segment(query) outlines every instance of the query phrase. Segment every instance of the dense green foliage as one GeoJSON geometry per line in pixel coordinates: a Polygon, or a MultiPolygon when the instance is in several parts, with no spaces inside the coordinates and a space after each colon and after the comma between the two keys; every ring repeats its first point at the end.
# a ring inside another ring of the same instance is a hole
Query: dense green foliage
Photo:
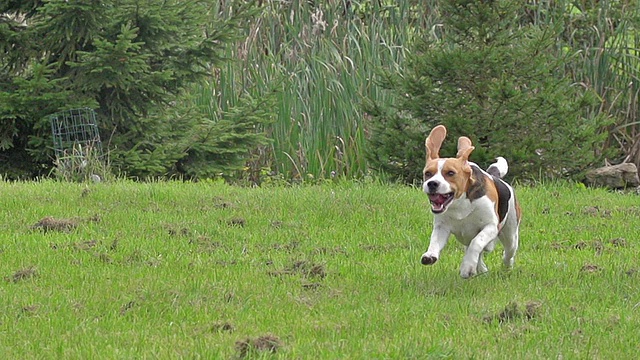
{"type": "Polygon", "coordinates": [[[374,118],[371,154],[372,165],[392,176],[407,181],[421,179],[425,150],[423,145],[425,134],[438,123],[447,126],[450,135],[443,148],[442,156],[454,156],[457,137],[465,135],[473,140],[475,147],[471,159],[486,166],[498,155],[509,159],[511,172],[522,177],[537,177],[541,173],[554,177],[576,174],[599,160],[594,150],[602,148],[603,141],[602,130],[606,124],[600,114],[587,112],[598,99],[591,90],[574,84],[564,73],[564,64],[573,60],[557,53],[555,43],[562,29],[551,25],[542,26],[523,22],[525,10],[520,1],[477,1],[461,0],[441,2],[442,30],[426,38],[419,44],[402,69],[385,73],[380,83],[397,95],[392,107],[372,103],[369,109],[374,118]]]}
{"type": "Polygon", "coordinates": [[[255,126],[269,120],[270,112],[261,110],[257,112],[252,100],[242,102],[246,107],[234,111],[248,116],[218,114],[217,118],[176,105],[185,89],[209,74],[213,66],[221,64],[222,50],[226,43],[236,38],[238,22],[250,13],[240,4],[232,10],[219,8],[208,1],[187,1],[140,2],[135,0],[85,1],[52,0],[48,1],[4,2],[0,8],[0,50],[2,54],[0,80],[0,114],[3,124],[0,136],[0,151],[9,161],[4,171],[26,158],[38,166],[27,166],[25,175],[35,175],[46,171],[51,164],[50,131],[46,116],[61,109],[85,106],[97,108],[103,138],[109,145],[110,164],[119,172],[138,177],[157,176],[176,171],[178,162],[191,162],[200,157],[229,152],[236,155],[219,157],[213,169],[206,169],[202,175],[190,168],[188,176],[210,175],[212,171],[241,168],[244,164],[237,159],[239,153],[247,153],[250,147],[264,142],[265,138],[255,130],[255,126]],[[241,130],[241,133],[230,135],[222,143],[214,135],[241,130]]]}
{"type": "MultiPolygon", "coordinates": [[[[639,81],[640,67],[638,28],[640,3],[629,1],[518,1],[485,29],[466,14],[451,12],[451,5],[476,3],[472,1],[407,0],[395,1],[258,1],[250,17],[237,2],[169,2],[29,0],[0,2],[0,127],[0,173],[15,177],[48,174],[52,163],[47,115],[61,109],[88,105],[99,110],[103,139],[116,175],[209,177],[213,173],[242,178],[255,183],[275,178],[295,181],[333,177],[364,177],[374,169],[384,169],[395,178],[412,179],[424,157],[423,142],[432,122],[452,122],[450,144],[463,132],[479,145],[472,159],[483,164],[496,154],[509,158],[515,176],[535,176],[541,161],[557,161],[552,155],[568,148],[569,166],[553,169],[552,176],[575,176],[584,166],[606,156],[613,164],[626,159],[640,165],[639,81]],[[405,99],[401,91],[434,84],[409,84],[395,75],[425,76],[421,62],[429,59],[437,65],[426,75],[451,80],[423,106],[419,98],[405,99]],[[498,22],[505,28],[485,39],[496,46],[480,49],[482,35],[498,22]],[[519,141],[499,133],[500,124],[518,130],[519,141]],[[458,124],[471,113],[475,122],[489,121],[485,127],[458,124]],[[486,88],[455,77],[476,76],[490,86],[486,88]],[[565,114],[570,116],[558,123],[552,139],[543,131],[565,114]],[[227,126],[243,131],[221,142],[213,139],[230,132],[227,126]],[[454,110],[437,115],[432,106],[454,110]],[[395,76],[378,77],[381,68],[395,76]],[[484,73],[474,62],[474,57],[488,70],[484,73]],[[535,122],[550,114],[549,124],[535,122]],[[527,93],[522,84],[541,90],[527,93]],[[542,111],[538,114],[534,103],[539,100],[542,111]],[[383,79],[388,92],[375,81],[383,79]],[[537,158],[530,151],[543,150],[537,158]],[[234,164],[216,163],[232,159],[234,164]],[[565,144],[554,141],[563,136],[565,144]],[[545,146],[534,145],[544,139],[545,146]],[[522,147],[511,146],[516,140],[522,147]]],[[[484,2],[499,7],[504,1],[484,2]]]]}

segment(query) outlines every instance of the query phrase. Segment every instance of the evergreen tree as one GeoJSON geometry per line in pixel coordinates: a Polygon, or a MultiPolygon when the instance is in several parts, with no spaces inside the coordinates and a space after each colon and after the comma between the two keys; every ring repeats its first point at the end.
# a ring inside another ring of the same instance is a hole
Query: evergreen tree
{"type": "MultiPolygon", "coordinates": [[[[256,130],[256,126],[267,120],[270,114],[262,112],[261,116],[229,117],[239,126],[229,127],[220,121],[203,121],[204,115],[186,116],[188,111],[178,105],[190,85],[211,74],[211,68],[222,63],[221,52],[225,45],[236,38],[239,23],[250,15],[249,6],[229,6],[233,13],[223,13],[216,2],[204,1],[74,0],[54,0],[44,1],[0,1],[0,122],[0,155],[12,161],[6,164],[13,169],[25,159],[29,160],[23,175],[46,174],[51,164],[50,126],[46,115],[62,109],[87,106],[97,109],[103,140],[110,145],[110,161],[120,172],[139,177],[165,175],[189,154],[187,148],[176,145],[192,141],[193,132],[240,131],[254,141],[230,141],[223,144],[201,142],[203,152],[231,151],[241,153],[266,140],[256,130]]],[[[215,161],[228,161],[224,156],[215,161]]]]}
{"type": "Polygon", "coordinates": [[[383,72],[380,83],[398,96],[391,107],[371,102],[366,107],[372,117],[373,131],[370,158],[372,165],[393,177],[409,182],[420,180],[425,157],[424,138],[429,130],[438,124],[443,124],[449,129],[449,138],[443,147],[442,156],[454,156],[457,137],[464,135],[471,138],[476,148],[472,155],[472,160],[486,167],[496,156],[503,156],[510,162],[510,174],[521,177],[536,177],[542,174],[553,177],[574,176],[598,159],[595,152],[603,139],[598,133],[604,123],[600,117],[587,117],[585,109],[592,104],[596,97],[563,77],[563,55],[557,51],[555,41],[560,30],[522,22],[525,6],[522,2],[509,0],[482,1],[478,0],[440,1],[443,30],[436,38],[433,32],[417,46],[401,73],[383,72]]]}

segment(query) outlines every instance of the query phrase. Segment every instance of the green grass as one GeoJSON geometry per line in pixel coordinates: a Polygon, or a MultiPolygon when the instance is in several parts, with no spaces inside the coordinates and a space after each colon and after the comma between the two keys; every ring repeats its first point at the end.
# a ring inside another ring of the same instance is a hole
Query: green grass
{"type": "Polygon", "coordinates": [[[631,358],[640,350],[636,335],[640,324],[640,257],[637,239],[640,215],[639,196],[588,189],[573,185],[550,185],[517,188],[524,213],[520,250],[513,271],[500,269],[500,247],[486,258],[490,273],[465,281],[457,275],[463,251],[452,239],[438,263],[430,267],[420,266],[420,257],[426,248],[432,221],[426,197],[414,188],[373,184],[342,183],[308,187],[240,188],[212,182],[139,184],[127,182],[85,185],[47,181],[38,183],[0,183],[0,278],[0,354],[12,359],[43,358],[161,358],[239,358],[242,345],[269,334],[278,350],[248,352],[247,358],[353,359],[362,358],[495,358],[499,359],[584,358],[631,358]],[[77,227],[69,232],[31,228],[47,215],[77,227]]]}

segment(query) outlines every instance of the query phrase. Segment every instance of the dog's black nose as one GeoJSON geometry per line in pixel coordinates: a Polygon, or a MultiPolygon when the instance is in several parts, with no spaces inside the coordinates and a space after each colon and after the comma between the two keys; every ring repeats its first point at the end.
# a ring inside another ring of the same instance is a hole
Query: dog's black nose
{"type": "Polygon", "coordinates": [[[435,180],[431,181],[428,181],[427,184],[427,188],[430,193],[432,193],[436,191],[439,185],[440,184],[436,181],[435,180]]]}

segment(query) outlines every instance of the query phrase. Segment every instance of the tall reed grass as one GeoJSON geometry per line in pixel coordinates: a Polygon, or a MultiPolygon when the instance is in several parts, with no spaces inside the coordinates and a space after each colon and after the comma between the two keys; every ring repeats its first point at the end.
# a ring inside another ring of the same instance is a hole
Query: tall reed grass
{"type": "Polygon", "coordinates": [[[367,97],[382,99],[386,96],[374,83],[375,73],[379,67],[400,67],[416,29],[432,27],[434,16],[430,2],[400,1],[350,1],[332,0],[324,2],[266,0],[261,2],[261,14],[247,25],[245,38],[228,49],[227,56],[232,60],[223,68],[215,70],[209,82],[198,89],[203,101],[212,104],[211,112],[224,111],[235,104],[243,93],[258,96],[275,90],[278,97],[275,122],[265,129],[273,141],[269,148],[259,150],[258,161],[251,166],[282,174],[290,179],[341,177],[358,177],[367,173],[366,154],[366,115],[360,108],[360,99],[367,97]]]}
{"type": "MultiPolygon", "coordinates": [[[[250,167],[281,175],[289,179],[325,178],[333,176],[352,178],[367,174],[367,114],[360,108],[361,98],[367,97],[383,103],[392,101],[392,97],[375,84],[376,70],[382,67],[400,69],[416,37],[433,36],[434,29],[441,33],[437,0],[361,1],[331,0],[320,2],[297,0],[285,1],[265,0],[259,2],[261,13],[247,24],[243,39],[229,47],[226,54],[232,61],[214,71],[209,81],[195,90],[201,102],[207,104],[212,114],[219,114],[234,106],[244,93],[257,97],[275,90],[277,96],[276,121],[264,129],[274,142],[268,147],[256,150],[250,167]]],[[[590,111],[606,114],[612,121],[609,146],[624,155],[611,160],[615,162],[625,160],[640,164],[640,122],[638,118],[638,101],[640,60],[638,39],[635,35],[640,17],[639,5],[632,1],[574,1],[564,0],[552,2],[534,0],[526,3],[533,22],[541,26],[562,25],[564,32],[557,42],[559,54],[569,54],[564,76],[571,77],[576,85],[592,90],[601,102],[590,111]]]]}

